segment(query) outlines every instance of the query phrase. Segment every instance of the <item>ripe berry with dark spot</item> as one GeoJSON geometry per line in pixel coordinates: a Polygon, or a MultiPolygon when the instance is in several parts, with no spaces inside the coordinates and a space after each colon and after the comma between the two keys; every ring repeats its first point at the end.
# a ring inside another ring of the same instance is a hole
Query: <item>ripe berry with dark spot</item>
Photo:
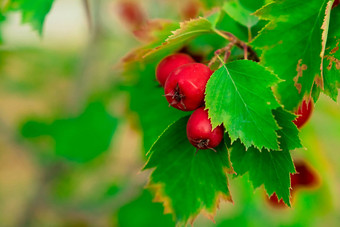
{"type": "Polygon", "coordinates": [[[185,111],[190,111],[194,110],[198,108],[204,104],[204,94],[206,85],[208,80],[213,72],[206,65],[199,63],[191,63],[182,66],[172,71],[165,84],[164,91],[165,89],[165,96],[170,105],[180,110],[185,111]]]}
{"type": "Polygon", "coordinates": [[[311,99],[308,103],[304,100],[298,109],[295,113],[298,117],[293,121],[295,125],[299,128],[300,128],[307,122],[311,115],[313,110],[313,102],[311,99]]]}
{"type": "Polygon", "coordinates": [[[210,119],[208,117],[208,112],[202,107],[193,112],[189,119],[187,123],[187,136],[190,143],[194,146],[199,149],[211,149],[215,151],[213,148],[219,145],[223,138],[224,132],[224,126],[217,126],[213,131],[210,119]]]}
{"type": "Polygon", "coordinates": [[[156,78],[162,87],[164,87],[166,81],[172,71],[181,66],[187,64],[196,62],[189,56],[189,55],[181,53],[177,53],[177,54],[170,55],[164,58],[158,65],[156,71],[156,78]]]}

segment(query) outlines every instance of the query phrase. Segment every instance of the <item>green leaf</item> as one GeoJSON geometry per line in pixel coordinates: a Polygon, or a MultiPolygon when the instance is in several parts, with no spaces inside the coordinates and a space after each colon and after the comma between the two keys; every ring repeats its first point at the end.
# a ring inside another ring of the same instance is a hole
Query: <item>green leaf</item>
{"type": "Polygon", "coordinates": [[[262,50],[261,63],[271,69],[281,78],[286,81],[279,84],[277,91],[282,104],[284,105],[286,109],[292,110],[296,108],[305,96],[310,96],[314,82],[322,80],[322,73],[321,68],[323,56],[323,49],[328,35],[323,35],[323,31],[327,31],[327,18],[329,15],[332,2],[327,0],[315,0],[298,2],[295,0],[278,0],[264,7],[255,13],[262,19],[270,21],[253,42],[252,44],[262,50]],[[328,3],[328,9],[326,9],[328,3]]]}
{"type": "Polygon", "coordinates": [[[164,50],[165,49],[172,49],[177,46],[182,44],[186,41],[191,39],[199,35],[207,33],[213,32],[213,25],[208,19],[200,17],[201,18],[194,19],[180,23],[180,28],[174,31],[172,35],[167,38],[163,44],[153,49],[146,54],[145,57],[150,57],[150,55],[153,55],[160,51],[164,50]]]}
{"type": "Polygon", "coordinates": [[[238,139],[231,147],[231,154],[230,158],[235,172],[239,175],[244,175],[247,171],[249,174],[249,178],[255,189],[263,184],[268,194],[271,195],[275,192],[279,199],[283,199],[286,204],[290,206],[290,174],[295,172],[295,168],[292,159],[288,150],[274,150],[268,151],[264,149],[260,150],[252,147],[247,150],[238,139]]]}
{"type": "Polygon", "coordinates": [[[239,60],[228,63],[213,73],[207,84],[205,101],[213,127],[215,127],[223,123],[233,142],[239,137],[246,147],[253,145],[261,149],[263,147],[269,149],[278,149],[278,143],[276,131],[278,127],[272,114],[271,110],[276,109],[279,105],[276,100],[270,87],[276,84],[279,80],[276,76],[255,62],[244,60],[239,60]]]}
{"type": "Polygon", "coordinates": [[[10,10],[12,10],[21,11],[22,15],[22,23],[30,23],[33,28],[38,31],[41,36],[43,30],[43,26],[46,16],[49,12],[52,7],[54,0],[36,0],[32,1],[24,0],[11,0],[10,5],[10,10]]]}
{"type": "Polygon", "coordinates": [[[247,9],[241,5],[240,1],[238,0],[227,0],[223,6],[224,11],[233,19],[246,27],[250,28],[256,24],[258,23],[259,19],[254,15],[251,14],[254,13],[254,12],[247,9]]]}
{"type": "Polygon", "coordinates": [[[238,38],[242,40],[247,42],[248,40],[248,29],[244,26],[236,21],[223,11],[222,10],[220,19],[216,26],[217,29],[229,32],[236,36],[238,38]]]}
{"type": "Polygon", "coordinates": [[[338,95],[338,89],[340,86],[340,44],[339,46],[340,40],[340,12],[339,7],[332,10],[331,15],[330,21],[329,30],[323,66],[324,78],[324,93],[331,97],[336,102],[338,95]]]}
{"type": "Polygon", "coordinates": [[[227,138],[228,144],[227,146],[231,147],[231,157],[230,157],[234,170],[237,174],[242,175],[249,171],[250,180],[255,189],[263,184],[269,196],[275,192],[278,196],[278,197],[283,199],[286,204],[290,205],[289,196],[290,198],[290,173],[294,173],[295,169],[289,150],[302,147],[298,134],[298,130],[293,122],[292,122],[296,116],[280,107],[272,111],[280,128],[276,131],[279,136],[280,150],[270,150],[270,151],[263,149],[261,151],[251,146],[247,151],[245,146],[238,140],[231,145],[227,138]]]}
{"type": "Polygon", "coordinates": [[[271,0],[256,0],[258,1],[250,0],[238,0],[241,5],[245,8],[253,12],[254,12],[262,7],[269,2],[273,1],[271,0]]]}
{"type": "Polygon", "coordinates": [[[126,69],[125,76],[135,78],[137,81],[129,87],[130,99],[130,109],[138,114],[140,124],[143,134],[143,140],[144,150],[146,153],[168,125],[183,116],[187,114],[187,113],[176,109],[169,106],[164,96],[164,89],[160,87],[155,78],[155,72],[156,64],[154,63],[145,64],[141,63],[137,63],[133,64],[130,64],[128,69],[126,69]]]}
{"type": "Polygon", "coordinates": [[[280,127],[280,130],[278,130],[280,148],[286,150],[292,150],[296,148],[301,148],[302,146],[301,142],[298,136],[299,132],[296,126],[293,122],[293,121],[296,117],[295,115],[285,110],[281,107],[274,110],[273,111],[273,112],[275,119],[280,127]]]}
{"type": "Polygon", "coordinates": [[[152,197],[151,193],[147,190],[143,190],[141,194],[137,198],[121,207],[120,208],[117,215],[118,219],[118,226],[123,227],[149,227],[154,226],[171,227],[176,226],[172,220],[171,215],[164,215],[163,208],[161,204],[152,202],[152,197]]]}
{"type": "Polygon", "coordinates": [[[231,200],[226,173],[226,171],[231,171],[228,154],[225,146],[222,142],[216,149],[216,153],[211,150],[199,150],[195,155],[196,149],[189,142],[186,135],[186,124],[189,117],[184,117],[168,127],[152,147],[148,154],[149,158],[144,168],[145,169],[155,168],[151,175],[149,187],[156,190],[156,200],[164,202],[166,212],[172,212],[178,224],[185,224],[189,221],[193,221],[198,214],[204,209],[210,217],[213,216],[221,199],[231,200]]]}

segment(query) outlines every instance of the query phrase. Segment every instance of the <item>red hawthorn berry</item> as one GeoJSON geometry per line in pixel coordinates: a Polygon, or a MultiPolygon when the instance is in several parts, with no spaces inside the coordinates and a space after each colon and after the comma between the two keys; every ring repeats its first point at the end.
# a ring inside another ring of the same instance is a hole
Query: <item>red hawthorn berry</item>
{"type": "Polygon", "coordinates": [[[194,110],[203,105],[204,101],[204,95],[206,84],[210,77],[213,72],[206,65],[199,63],[191,63],[182,66],[178,68],[171,72],[165,84],[164,91],[165,89],[165,96],[170,105],[180,110],[185,111],[190,111],[194,110]]]}
{"type": "Polygon", "coordinates": [[[162,87],[164,87],[166,81],[172,71],[181,66],[187,64],[196,62],[189,56],[189,55],[181,53],[176,53],[178,54],[173,54],[166,57],[159,63],[156,69],[156,78],[162,87]]]}
{"type": "Polygon", "coordinates": [[[217,126],[213,131],[210,119],[208,117],[208,112],[202,107],[193,112],[188,121],[186,130],[188,139],[190,143],[194,146],[199,149],[212,149],[220,144],[223,138],[224,132],[224,126],[217,126]]]}
{"type": "Polygon", "coordinates": [[[295,182],[295,187],[312,187],[318,184],[318,180],[317,176],[313,170],[304,162],[299,161],[301,162],[296,162],[295,165],[296,171],[297,173],[291,176],[292,182],[292,186],[293,184],[293,177],[297,178],[295,179],[296,183],[295,182]]]}
{"type": "Polygon", "coordinates": [[[307,122],[311,115],[313,110],[313,102],[311,99],[308,103],[304,100],[295,113],[295,114],[299,116],[293,121],[295,125],[299,128],[300,128],[307,122]]]}
{"type": "Polygon", "coordinates": [[[340,1],[340,0],[336,0],[333,2],[332,9],[337,6],[339,5],[340,1]]]}

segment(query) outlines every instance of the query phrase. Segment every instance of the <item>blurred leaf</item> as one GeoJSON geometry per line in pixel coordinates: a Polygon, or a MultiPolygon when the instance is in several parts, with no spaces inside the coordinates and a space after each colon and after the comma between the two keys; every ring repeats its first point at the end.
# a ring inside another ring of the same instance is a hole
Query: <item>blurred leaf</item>
{"type": "Polygon", "coordinates": [[[191,55],[192,56],[196,54],[202,56],[202,61],[197,61],[199,62],[203,62],[207,61],[213,57],[214,55],[215,50],[225,47],[227,42],[224,38],[216,34],[212,33],[207,33],[209,34],[204,34],[197,37],[188,43],[186,47],[188,48],[190,56],[191,55]]]}
{"type": "Polygon", "coordinates": [[[223,7],[224,11],[231,17],[236,21],[245,26],[248,28],[250,28],[256,24],[259,20],[257,16],[251,14],[255,11],[251,11],[246,8],[241,4],[239,0],[228,0],[224,3],[223,7]]]}
{"type": "Polygon", "coordinates": [[[213,127],[215,127],[223,123],[231,138],[233,143],[238,137],[247,148],[253,145],[260,149],[264,148],[269,149],[279,149],[276,131],[278,127],[271,111],[279,106],[270,87],[276,84],[279,80],[276,76],[254,61],[241,60],[228,63],[214,72],[207,84],[205,94],[206,94],[205,101],[213,127]]]}
{"type": "Polygon", "coordinates": [[[282,103],[287,109],[292,110],[296,108],[302,100],[304,96],[310,96],[314,82],[320,85],[322,78],[321,67],[323,56],[323,48],[327,39],[328,17],[330,12],[331,2],[326,11],[328,0],[319,1],[321,0],[301,1],[298,5],[296,0],[288,0],[284,1],[276,1],[267,5],[255,13],[262,19],[270,21],[262,31],[258,37],[251,43],[263,51],[261,58],[262,64],[270,68],[281,78],[286,81],[279,84],[277,91],[282,103]]]}
{"type": "Polygon", "coordinates": [[[2,38],[2,24],[5,20],[6,19],[4,15],[2,14],[1,9],[0,7],[0,43],[1,45],[3,41],[2,38]]]}
{"type": "Polygon", "coordinates": [[[172,219],[170,215],[164,215],[163,208],[161,204],[152,202],[152,197],[151,193],[147,190],[143,190],[141,195],[134,200],[123,206],[119,209],[118,214],[118,227],[150,227],[154,226],[171,227],[176,226],[172,219]]]}
{"type": "MultiPolygon", "coordinates": [[[[124,63],[127,64],[138,61],[151,61],[151,62],[155,59],[159,58],[159,55],[164,55],[164,51],[166,53],[170,51],[167,49],[160,51],[156,54],[145,59],[145,54],[150,51],[150,49],[156,48],[156,47],[161,45],[164,41],[166,39],[171,35],[173,31],[179,28],[178,22],[159,19],[151,21],[139,30],[135,31],[135,35],[138,37],[145,37],[145,41],[148,41],[149,43],[137,49],[131,51],[127,56],[123,58],[124,63]]],[[[174,51],[181,46],[175,46],[170,50],[174,51]]]]}
{"type": "Polygon", "coordinates": [[[21,11],[22,15],[22,23],[30,23],[33,28],[38,31],[40,35],[42,34],[43,30],[43,26],[46,16],[49,12],[51,8],[54,1],[55,0],[36,0],[32,1],[28,0],[10,0],[10,4],[9,8],[10,10],[21,11]]]}
{"type": "Polygon", "coordinates": [[[232,201],[228,187],[228,180],[226,175],[226,171],[231,171],[228,152],[223,142],[216,148],[216,152],[209,150],[200,150],[195,154],[196,148],[191,145],[188,140],[186,134],[186,124],[189,117],[184,117],[168,127],[152,147],[148,154],[149,158],[144,168],[145,169],[155,168],[151,174],[149,187],[155,190],[156,194],[155,200],[164,202],[165,212],[172,212],[178,224],[185,224],[189,221],[192,222],[199,213],[204,210],[211,219],[214,216],[221,199],[232,201]]]}
{"type": "Polygon", "coordinates": [[[116,183],[112,183],[108,188],[104,196],[106,197],[110,197],[114,196],[119,192],[121,191],[122,187],[122,186],[116,183]]]}
{"type": "Polygon", "coordinates": [[[130,66],[130,68],[125,72],[126,76],[137,77],[137,82],[130,87],[129,90],[131,98],[130,103],[130,109],[138,114],[143,134],[144,147],[144,151],[147,152],[158,137],[168,125],[188,113],[169,107],[168,103],[163,95],[164,95],[164,90],[159,85],[155,78],[155,72],[156,64],[142,64],[136,63],[130,66]]]}
{"type": "Polygon", "coordinates": [[[338,93],[338,88],[340,88],[340,44],[339,46],[340,40],[340,12],[339,7],[334,9],[333,9],[331,13],[329,30],[324,60],[323,66],[324,78],[324,92],[335,101],[337,101],[338,93]]]}
{"type": "Polygon", "coordinates": [[[173,49],[179,45],[181,45],[186,41],[191,39],[199,35],[207,33],[213,32],[213,25],[210,21],[205,18],[199,17],[201,18],[194,19],[180,23],[180,28],[174,31],[172,35],[168,37],[163,44],[153,49],[146,54],[145,57],[147,57],[156,53],[164,49],[173,49]]]}
{"type": "Polygon", "coordinates": [[[51,124],[35,121],[29,121],[24,124],[21,131],[22,131],[23,136],[30,138],[46,135],[51,136],[55,142],[55,150],[56,154],[72,161],[79,162],[86,162],[95,158],[105,151],[107,151],[110,145],[113,134],[117,126],[117,119],[112,117],[106,110],[103,104],[98,102],[94,102],[89,104],[82,114],[74,118],[62,119],[56,120],[51,124]]]}
{"type": "Polygon", "coordinates": [[[224,0],[199,0],[203,5],[205,7],[208,9],[214,8],[215,7],[222,6],[224,2],[224,0]]]}
{"type": "Polygon", "coordinates": [[[50,126],[49,124],[45,122],[41,122],[40,119],[30,119],[24,123],[21,129],[21,133],[24,137],[29,138],[34,138],[39,137],[43,135],[48,135],[50,132],[50,126]]]}
{"type": "Polygon", "coordinates": [[[244,26],[236,21],[227,14],[226,12],[222,11],[221,14],[220,21],[217,23],[216,27],[217,29],[229,32],[236,36],[238,38],[244,41],[248,41],[248,29],[244,26]]]}
{"type": "Polygon", "coordinates": [[[93,159],[108,149],[111,143],[112,137],[117,125],[117,119],[113,118],[106,110],[103,104],[99,103],[91,103],[79,117],[67,119],[57,120],[51,125],[51,134],[55,141],[56,147],[55,146],[56,154],[64,157],[70,160],[80,162],[86,162],[93,159]]]}

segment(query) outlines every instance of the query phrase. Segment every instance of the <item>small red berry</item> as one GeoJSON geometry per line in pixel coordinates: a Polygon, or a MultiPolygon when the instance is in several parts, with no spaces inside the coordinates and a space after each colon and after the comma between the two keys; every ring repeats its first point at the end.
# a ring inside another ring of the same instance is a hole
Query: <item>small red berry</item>
{"type": "Polygon", "coordinates": [[[340,1],[340,0],[336,0],[333,2],[332,9],[337,6],[339,5],[340,1]]]}
{"type": "Polygon", "coordinates": [[[199,149],[211,149],[219,145],[223,138],[224,132],[224,126],[217,126],[213,131],[212,128],[211,122],[208,116],[208,112],[202,107],[193,112],[189,119],[187,123],[187,136],[190,143],[194,146],[199,149]]]}
{"type": "Polygon", "coordinates": [[[190,55],[179,53],[171,55],[170,55],[164,58],[158,65],[156,71],[156,78],[162,87],[164,87],[166,81],[171,72],[175,69],[183,65],[196,62],[189,56],[190,55]]]}
{"type": "Polygon", "coordinates": [[[311,115],[313,110],[313,102],[311,99],[308,103],[304,100],[298,109],[295,113],[295,114],[299,116],[293,121],[295,125],[299,128],[300,128],[307,122],[311,115]]]}
{"type": "Polygon", "coordinates": [[[308,187],[312,187],[317,185],[318,183],[318,178],[315,172],[304,162],[303,162],[299,161],[301,162],[296,162],[295,165],[296,171],[297,173],[291,176],[291,180],[293,177],[297,178],[294,186],[308,187]]]}
{"type": "Polygon", "coordinates": [[[170,105],[180,110],[185,111],[191,111],[196,109],[204,104],[204,94],[206,85],[210,77],[213,72],[206,65],[199,63],[191,63],[182,66],[172,71],[165,84],[165,96],[170,105]]]}

